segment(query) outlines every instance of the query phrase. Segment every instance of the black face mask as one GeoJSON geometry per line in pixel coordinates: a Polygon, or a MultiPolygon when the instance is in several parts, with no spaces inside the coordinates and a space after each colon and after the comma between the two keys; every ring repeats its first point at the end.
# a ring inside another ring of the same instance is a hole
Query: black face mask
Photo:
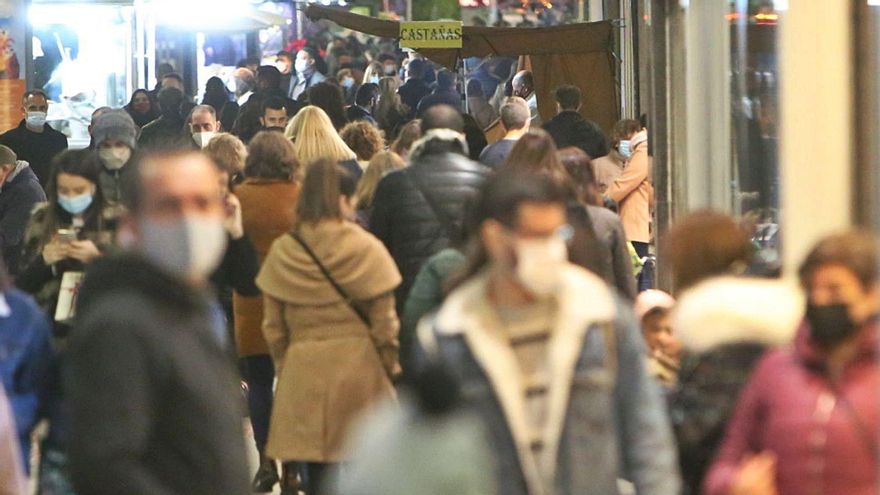
{"type": "Polygon", "coordinates": [[[848,306],[844,304],[816,305],[809,303],[807,307],[806,318],[810,325],[812,339],[820,346],[826,349],[832,348],[844,341],[858,330],[858,326],[849,316],[848,306]]]}

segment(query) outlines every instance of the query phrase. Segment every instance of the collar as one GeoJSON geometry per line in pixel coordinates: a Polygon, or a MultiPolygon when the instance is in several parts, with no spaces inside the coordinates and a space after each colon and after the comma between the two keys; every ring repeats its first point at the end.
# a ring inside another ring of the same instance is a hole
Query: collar
{"type": "Polygon", "coordinates": [[[18,160],[15,167],[8,177],[7,177],[0,190],[5,189],[5,187],[13,182],[23,170],[29,167],[28,161],[18,160]]]}

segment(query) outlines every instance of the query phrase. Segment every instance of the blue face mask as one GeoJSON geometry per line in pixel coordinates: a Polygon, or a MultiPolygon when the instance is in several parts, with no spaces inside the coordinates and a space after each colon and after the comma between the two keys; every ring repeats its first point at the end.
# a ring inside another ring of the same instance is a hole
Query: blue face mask
{"type": "Polygon", "coordinates": [[[377,84],[379,83],[379,76],[374,76],[376,75],[372,76],[371,77],[369,81],[370,83],[377,84]]]}
{"type": "Polygon", "coordinates": [[[353,87],[354,85],[354,79],[347,77],[343,79],[342,84],[344,88],[349,89],[353,87]]]}
{"type": "Polygon", "coordinates": [[[631,144],[631,140],[621,140],[618,145],[618,151],[624,158],[628,159],[632,156],[631,144]]]}
{"type": "Polygon", "coordinates": [[[92,203],[94,197],[89,193],[88,193],[72,197],[60,195],[58,197],[58,204],[66,211],[72,215],[78,215],[87,210],[92,203]]]}

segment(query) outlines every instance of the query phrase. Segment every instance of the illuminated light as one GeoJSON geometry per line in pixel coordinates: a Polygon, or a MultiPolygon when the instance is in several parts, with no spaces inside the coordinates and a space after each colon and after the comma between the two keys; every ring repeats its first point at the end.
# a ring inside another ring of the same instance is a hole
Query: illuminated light
{"type": "Polygon", "coordinates": [[[867,0],[867,5],[870,6],[880,6],[880,0],[867,0]]]}
{"type": "Polygon", "coordinates": [[[764,13],[760,13],[753,16],[758,21],[778,21],[779,19],[779,15],[774,13],[770,13],[766,14],[764,13]]]}

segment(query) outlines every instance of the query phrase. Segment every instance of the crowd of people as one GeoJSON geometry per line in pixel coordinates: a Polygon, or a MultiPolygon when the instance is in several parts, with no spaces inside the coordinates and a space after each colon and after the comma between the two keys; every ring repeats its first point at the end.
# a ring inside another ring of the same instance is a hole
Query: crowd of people
{"type": "Polygon", "coordinates": [[[277,54],[275,66],[240,63],[232,91],[218,78],[209,79],[202,102],[191,101],[181,77],[164,66],[155,90],[137,90],[123,109],[99,108],[92,117],[89,149],[67,150],[67,140],[45,122],[50,101],[40,89],[24,93],[22,124],[0,137],[0,494],[24,494],[30,481],[39,494],[240,494],[280,489],[282,494],[540,494],[766,495],[874,493],[878,481],[877,320],[880,310],[877,245],[866,232],[846,232],[819,241],[800,268],[800,290],[751,269],[755,249],[746,230],[725,214],[708,211],[688,215],[669,232],[663,262],[673,273],[675,294],[658,291],[643,264],[652,255],[652,175],[645,120],[621,120],[609,135],[580,114],[582,95],[575,85],[556,88],[557,115],[539,115],[532,73],[490,58],[466,81],[414,53],[388,51],[371,58],[342,38],[277,54]],[[505,135],[490,145],[484,130],[498,124],[505,135]],[[258,452],[258,466],[248,464],[248,448],[258,452]]]}

